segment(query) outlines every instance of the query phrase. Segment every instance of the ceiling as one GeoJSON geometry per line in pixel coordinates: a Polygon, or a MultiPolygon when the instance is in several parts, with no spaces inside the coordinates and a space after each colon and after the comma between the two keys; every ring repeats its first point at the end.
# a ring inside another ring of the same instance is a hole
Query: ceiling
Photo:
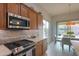
{"type": "Polygon", "coordinates": [[[50,16],[54,16],[58,15],[65,14],[72,12],[76,12],[79,11],[79,3],[70,3],[72,4],[66,3],[38,3],[38,5],[46,11],[50,16]],[[70,6],[69,7],[69,5],[70,5],[70,6]]]}

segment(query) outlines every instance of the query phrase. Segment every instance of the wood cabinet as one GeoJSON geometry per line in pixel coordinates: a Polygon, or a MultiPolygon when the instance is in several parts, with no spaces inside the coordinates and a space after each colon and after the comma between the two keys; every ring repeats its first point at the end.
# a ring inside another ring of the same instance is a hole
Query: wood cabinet
{"type": "Polygon", "coordinates": [[[20,9],[21,7],[21,16],[28,17],[28,7],[23,4],[22,3],[20,9]]]}
{"type": "Polygon", "coordinates": [[[7,6],[7,12],[10,12],[16,14],[20,14],[20,4],[18,3],[8,3],[7,6]]]}
{"type": "Polygon", "coordinates": [[[6,28],[6,12],[9,12],[19,15],[26,17],[28,17],[30,20],[30,29],[38,29],[41,25],[42,27],[42,24],[43,18],[41,14],[39,14],[35,11],[27,6],[23,4],[17,3],[8,3],[4,4],[0,3],[0,20],[1,18],[0,23],[0,29],[6,28]]]}
{"type": "Polygon", "coordinates": [[[38,29],[43,26],[43,16],[40,14],[38,14],[37,17],[37,23],[38,29]]]}
{"type": "Polygon", "coordinates": [[[29,8],[29,13],[30,25],[30,29],[37,29],[37,13],[30,9],[29,8]]]}
{"type": "Polygon", "coordinates": [[[6,5],[2,3],[0,3],[0,29],[5,29],[6,25],[6,5]]]}
{"type": "Polygon", "coordinates": [[[43,41],[39,41],[36,45],[36,56],[43,56],[43,41]]]}
{"type": "Polygon", "coordinates": [[[43,39],[43,55],[46,55],[47,47],[47,39],[43,39]]]}

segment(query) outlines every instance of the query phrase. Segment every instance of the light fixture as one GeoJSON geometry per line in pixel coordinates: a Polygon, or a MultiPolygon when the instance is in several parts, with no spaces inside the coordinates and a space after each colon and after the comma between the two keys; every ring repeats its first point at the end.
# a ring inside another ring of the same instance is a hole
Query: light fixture
{"type": "Polygon", "coordinates": [[[75,22],[71,21],[68,21],[66,24],[66,25],[71,26],[71,25],[75,25],[75,22]]]}
{"type": "Polygon", "coordinates": [[[69,11],[69,19],[70,21],[67,22],[66,25],[71,26],[71,25],[75,25],[75,22],[71,21],[71,8],[71,4],[68,4],[69,9],[68,7],[69,11]]]}

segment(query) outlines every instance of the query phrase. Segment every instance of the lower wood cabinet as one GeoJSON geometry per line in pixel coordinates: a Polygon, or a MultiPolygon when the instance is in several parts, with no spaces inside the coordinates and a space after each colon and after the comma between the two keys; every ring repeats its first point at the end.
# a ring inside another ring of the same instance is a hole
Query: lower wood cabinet
{"type": "Polygon", "coordinates": [[[47,39],[43,39],[43,55],[46,55],[47,47],[48,43],[47,45],[47,39]]]}
{"type": "Polygon", "coordinates": [[[43,41],[42,40],[40,41],[36,44],[36,53],[35,51],[36,55],[37,56],[43,56],[43,41]]]}
{"type": "Polygon", "coordinates": [[[36,45],[36,50],[35,48],[36,52],[35,51],[36,55],[37,56],[42,56],[46,55],[47,45],[47,39],[46,39],[39,41],[36,45]]]}

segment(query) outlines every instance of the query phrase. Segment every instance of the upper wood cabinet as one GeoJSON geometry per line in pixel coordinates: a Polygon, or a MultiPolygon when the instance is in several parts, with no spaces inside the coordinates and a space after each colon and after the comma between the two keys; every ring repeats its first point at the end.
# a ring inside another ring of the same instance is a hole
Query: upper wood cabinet
{"type": "Polygon", "coordinates": [[[22,3],[20,9],[21,7],[21,16],[28,17],[28,7],[23,4],[22,3]]]}
{"type": "Polygon", "coordinates": [[[0,3],[0,29],[5,29],[6,25],[6,5],[2,3],[0,3]]]}
{"type": "Polygon", "coordinates": [[[29,8],[29,13],[30,25],[30,29],[37,29],[37,13],[34,11],[30,9],[29,8]]]}
{"type": "Polygon", "coordinates": [[[12,13],[19,14],[20,14],[20,4],[18,3],[8,3],[7,6],[7,11],[12,13]]]}
{"type": "Polygon", "coordinates": [[[38,28],[43,26],[43,16],[40,14],[38,14],[37,17],[38,21],[37,19],[37,24],[38,28]]]}
{"type": "Polygon", "coordinates": [[[17,3],[8,3],[4,4],[0,3],[0,29],[6,28],[6,12],[9,12],[19,15],[26,17],[28,17],[30,20],[30,29],[38,29],[42,24],[42,22],[43,18],[41,14],[39,14],[31,8],[30,8],[27,6],[23,4],[17,3]]]}

